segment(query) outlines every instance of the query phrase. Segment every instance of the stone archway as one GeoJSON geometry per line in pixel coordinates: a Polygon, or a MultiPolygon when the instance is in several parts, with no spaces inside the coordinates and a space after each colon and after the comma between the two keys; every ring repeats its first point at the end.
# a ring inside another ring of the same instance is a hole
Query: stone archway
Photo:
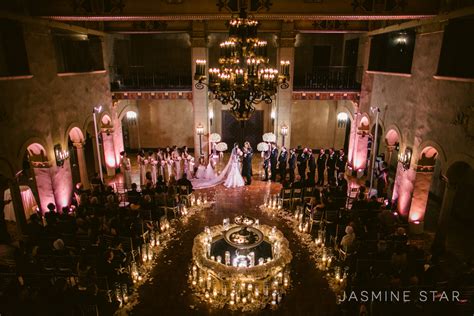
{"type": "Polygon", "coordinates": [[[83,133],[81,129],[77,127],[72,127],[68,133],[69,145],[69,149],[71,154],[70,158],[72,178],[73,184],[74,185],[80,182],[85,190],[90,188],[87,167],[85,156],[85,138],[83,133]]]}
{"type": "Polygon", "coordinates": [[[470,242],[472,238],[471,228],[474,223],[474,213],[471,208],[474,203],[474,195],[471,193],[474,192],[474,167],[465,161],[456,161],[447,168],[446,177],[447,185],[444,193],[443,202],[438,223],[435,239],[433,246],[433,251],[442,251],[446,249],[456,254],[462,259],[472,258],[474,255],[474,250],[470,242]]]}

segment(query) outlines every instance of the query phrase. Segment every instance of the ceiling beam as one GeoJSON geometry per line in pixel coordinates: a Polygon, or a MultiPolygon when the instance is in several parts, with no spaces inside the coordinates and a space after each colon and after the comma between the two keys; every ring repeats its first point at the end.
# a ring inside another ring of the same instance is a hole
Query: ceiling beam
{"type": "Polygon", "coordinates": [[[409,28],[418,27],[424,25],[444,22],[448,20],[465,16],[474,15],[474,6],[469,7],[447,13],[442,14],[432,17],[428,19],[418,20],[411,21],[399,24],[393,25],[379,29],[374,30],[367,33],[368,36],[372,36],[401,30],[409,28]]]}
{"type": "Polygon", "coordinates": [[[74,25],[61,22],[43,19],[41,18],[25,16],[13,14],[9,12],[3,11],[0,10],[0,18],[5,19],[12,20],[27,24],[32,24],[45,26],[50,28],[54,28],[66,30],[83,34],[100,36],[102,37],[107,35],[107,33],[96,30],[74,25]]]}
{"type": "MultiPolygon", "coordinates": [[[[192,21],[217,20],[228,20],[231,18],[231,14],[181,14],[179,15],[106,15],[84,16],[76,15],[72,16],[68,15],[63,15],[41,16],[42,18],[57,21],[165,21],[188,20],[192,21]]],[[[436,16],[432,14],[401,14],[395,15],[391,14],[383,15],[374,15],[370,14],[364,15],[357,15],[353,14],[347,15],[334,15],[312,14],[275,14],[259,13],[252,16],[258,20],[284,20],[288,21],[303,20],[362,20],[366,21],[371,20],[403,20],[426,19],[436,16]]]]}

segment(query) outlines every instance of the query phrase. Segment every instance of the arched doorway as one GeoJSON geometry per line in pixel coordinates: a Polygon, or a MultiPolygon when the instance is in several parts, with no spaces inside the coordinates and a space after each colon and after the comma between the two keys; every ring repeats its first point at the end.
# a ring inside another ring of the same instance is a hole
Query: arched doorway
{"type": "Polygon", "coordinates": [[[390,130],[386,133],[385,140],[385,145],[386,149],[385,154],[385,160],[387,164],[388,168],[388,183],[387,197],[389,201],[393,199],[392,198],[395,182],[395,178],[397,173],[398,159],[400,136],[397,130],[393,129],[388,129],[390,130]]]}
{"type": "Polygon", "coordinates": [[[441,180],[441,161],[438,150],[432,146],[425,146],[421,151],[418,157],[416,168],[416,177],[414,183],[413,195],[409,215],[409,221],[413,222],[417,221],[424,222],[424,226],[425,230],[434,231],[436,228],[439,215],[440,205],[444,190],[444,184],[441,180]]]}
{"type": "Polygon", "coordinates": [[[124,148],[126,152],[135,151],[141,148],[140,134],[138,120],[138,113],[132,110],[128,110],[122,118],[121,122],[122,124],[122,129],[124,148]]]}
{"type": "Polygon", "coordinates": [[[334,147],[337,149],[343,149],[346,154],[348,153],[351,128],[352,123],[350,115],[345,112],[339,112],[337,115],[337,127],[335,131],[336,135],[334,143],[334,147]]]}
{"type": "Polygon", "coordinates": [[[443,201],[443,208],[442,212],[447,212],[446,221],[447,228],[446,233],[446,245],[447,249],[462,258],[473,258],[474,254],[474,249],[470,241],[472,240],[472,225],[474,225],[474,213],[472,207],[474,204],[474,195],[471,193],[474,192],[474,168],[464,161],[459,161],[452,164],[447,171],[448,186],[446,190],[445,197],[449,201],[443,201]]]}
{"type": "Polygon", "coordinates": [[[70,155],[70,164],[71,168],[72,182],[73,186],[82,182],[83,188],[88,189],[89,187],[89,180],[86,161],[85,156],[85,152],[84,145],[85,139],[83,134],[81,130],[77,127],[73,127],[70,131],[68,136],[68,144],[70,155]]]}

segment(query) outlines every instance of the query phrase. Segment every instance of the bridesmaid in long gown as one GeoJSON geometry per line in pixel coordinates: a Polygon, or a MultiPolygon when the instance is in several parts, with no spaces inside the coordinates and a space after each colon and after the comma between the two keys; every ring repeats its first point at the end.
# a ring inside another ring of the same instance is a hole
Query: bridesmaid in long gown
{"type": "Polygon", "coordinates": [[[145,153],[144,150],[140,150],[137,156],[137,163],[139,167],[140,177],[140,185],[143,186],[146,184],[146,166],[147,162],[145,157],[145,153]]]}
{"type": "Polygon", "coordinates": [[[155,185],[157,181],[158,165],[158,161],[157,161],[155,153],[154,154],[151,150],[149,153],[149,164],[151,167],[151,176],[153,185],[155,185]]]}
{"type": "Polygon", "coordinates": [[[132,189],[131,188],[131,163],[129,157],[128,159],[127,154],[124,150],[120,153],[122,157],[120,164],[121,172],[123,173],[124,179],[124,186],[126,190],[132,189]]]}

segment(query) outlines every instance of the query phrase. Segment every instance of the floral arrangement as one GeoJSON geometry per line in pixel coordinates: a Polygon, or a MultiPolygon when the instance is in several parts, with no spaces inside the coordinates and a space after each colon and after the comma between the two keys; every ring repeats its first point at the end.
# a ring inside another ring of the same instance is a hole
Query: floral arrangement
{"type": "Polygon", "coordinates": [[[264,133],[262,137],[264,142],[276,142],[276,135],[273,133],[264,133]]]}
{"type": "Polygon", "coordinates": [[[209,141],[213,143],[217,143],[221,141],[221,136],[217,133],[212,133],[209,138],[209,141]]]}
{"type": "Polygon", "coordinates": [[[268,144],[264,142],[260,142],[257,146],[257,150],[261,152],[263,152],[268,151],[269,147],[269,145],[268,144]]]}
{"type": "Polygon", "coordinates": [[[227,150],[228,148],[227,144],[225,142],[221,142],[216,145],[216,150],[220,152],[223,152],[227,150]]]}

